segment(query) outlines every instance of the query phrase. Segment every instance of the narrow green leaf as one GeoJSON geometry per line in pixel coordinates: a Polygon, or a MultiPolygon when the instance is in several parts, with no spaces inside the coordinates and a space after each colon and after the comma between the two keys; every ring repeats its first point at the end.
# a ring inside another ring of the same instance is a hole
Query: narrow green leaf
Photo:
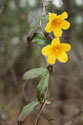
{"type": "Polygon", "coordinates": [[[43,15],[39,15],[41,16],[36,17],[32,23],[31,24],[30,29],[31,27],[31,32],[35,32],[40,26],[41,28],[41,25],[46,25],[46,24],[48,21],[48,14],[47,16],[43,15]]]}
{"type": "Polygon", "coordinates": [[[48,44],[52,41],[50,40],[48,40],[44,35],[39,33],[35,33],[35,34],[32,41],[33,42],[37,44],[41,44],[40,45],[44,44],[48,44]]]}
{"type": "Polygon", "coordinates": [[[23,79],[27,79],[34,78],[41,75],[41,76],[47,72],[48,70],[46,68],[40,67],[42,68],[38,68],[32,69],[30,70],[25,73],[24,72],[23,79]]]}
{"type": "Polygon", "coordinates": [[[45,44],[45,40],[36,38],[35,39],[34,38],[32,42],[36,44],[42,45],[45,44]]]}
{"type": "Polygon", "coordinates": [[[37,95],[38,99],[40,102],[43,101],[44,97],[46,93],[49,82],[50,76],[49,72],[48,72],[42,76],[39,83],[37,87],[37,95]]]}
{"type": "Polygon", "coordinates": [[[20,121],[22,121],[32,112],[36,105],[40,104],[39,103],[38,101],[33,101],[35,102],[32,102],[29,104],[25,106],[24,107],[21,113],[18,118],[18,121],[22,122],[20,121]]]}
{"type": "Polygon", "coordinates": [[[41,15],[40,20],[41,20],[41,24],[43,24],[45,26],[47,24],[48,20],[48,15],[41,15]]]}
{"type": "MultiPolygon", "coordinates": [[[[47,16],[43,15],[39,15],[41,16],[36,17],[33,21],[30,26],[30,32],[28,34],[27,39],[27,43],[31,44],[29,43],[31,42],[33,38],[35,33],[37,30],[38,29],[43,26],[45,27],[46,23],[47,25],[48,19],[48,14],[47,16]]],[[[35,43],[39,43],[38,41],[40,40],[34,40],[38,42],[35,43]]],[[[41,45],[43,43],[41,42],[40,42],[41,45]]]]}

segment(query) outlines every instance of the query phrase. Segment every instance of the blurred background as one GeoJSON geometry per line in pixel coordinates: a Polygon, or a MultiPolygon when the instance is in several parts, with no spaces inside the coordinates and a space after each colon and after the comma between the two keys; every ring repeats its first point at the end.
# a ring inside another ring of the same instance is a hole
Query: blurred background
{"type": "MultiPolygon", "coordinates": [[[[42,67],[42,66],[46,67],[44,58],[43,57],[40,52],[41,51],[41,47],[42,46],[33,44],[28,45],[27,42],[27,36],[30,30],[30,25],[34,20],[36,17],[42,14],[42,0],[0,0],[0,125],[17,125],[17,119],[24,105],[36,99],[36,87],[38,83],[39,78],[37,78],[33,80],[23,81],[22,78],[23,73],[33,68],[42,67]]],[[[49,1],[45,0],[45,4],[49,6],[46,7],[47,12],[52,12],[60,14],[65,11],[67,11],[69,15],[69,19],[68,19],[71,23],[71,27],[68,31],[64,31],[62,39],[63,42],[67,42],[71,44],[72,45],[72,49],[71,50],[68,54],[69,54],[69,61],[65,64],[63,64],[57,61],[55,65],[54,66],[54,73],[51,79],[50,85],[49,86],[49,90],[48,99],[52,101],[52,104],[47,106],[44,111],[40,120],[40,125],[83,125],[83,89],[83,0],[53,0],[49,1]]],[[[40,107],[37,107],[29,116],[24,122],[23,125],[34,125],[34,123],[36,119],[40,107]]]]}

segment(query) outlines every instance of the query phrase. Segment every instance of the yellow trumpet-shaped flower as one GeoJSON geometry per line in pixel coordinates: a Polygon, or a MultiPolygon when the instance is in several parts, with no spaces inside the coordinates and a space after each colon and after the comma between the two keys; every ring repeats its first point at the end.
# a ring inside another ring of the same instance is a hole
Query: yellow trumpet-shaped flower
{"type": "Polygon", "coordinates": [[[68,18],[68,13],[67,12],[63,12],[61,15],[58,15],[54,13],[49,13],[49,21],[45,28],[45,31],[49,33],[53,31],[54,35],[57,37],[61,37],[62,35],[62,29],[66,30],[69,29],[70,25],[70,23],[64,19],[68,18]]]}
{"type": "Polygon", "coordinates": [[[48,56],[47,58],[47,62],[50,64],[54,64],[56,61],[56,59],[59,59],[57,60],[63,63],[67,62],[68,61],[68,57],[66,53],[67,52],[71,49],[71,45],[66,43],[60,43],[60,39],[58,38],[54,38],[51,43],[51,45],[47,45],[46,47],[42,48],[41,53],[43,54],[41,55],[48,56]]]}

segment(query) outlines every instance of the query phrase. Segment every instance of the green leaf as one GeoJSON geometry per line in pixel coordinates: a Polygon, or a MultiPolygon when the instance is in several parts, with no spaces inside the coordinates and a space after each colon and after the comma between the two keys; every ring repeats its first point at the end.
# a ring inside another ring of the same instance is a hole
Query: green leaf
{"type": "Polygon", "coordinates": [[[18,121],[22,122],[20,121],[22,121],[32,112],[36,105],[40,104],[39,103],[38,101],[33,101],[35,102],[32,102],[29,104],[25,106],[24,107],[21,113],[18,118],[18,121]]]}
{"type": "Polygon", "coordinates": [[[46,44],[47,43],[48,45],[51,41],[52,40],[48,40],[44,35],[39,33],[35,33],[35,34],[32,41],[33,42],[37,44],[41,44],[39,45],[46,44]]]}
{"type": "Polygon", "coordinates": [[[47,72],[49,71],[45,68],[41,67],[42,68],[35,68],[30,70],[25,73],[24,72],[23,79],[27,79],[34,78],[41,75],[41,76],[47,72]]]}
{"type": "MultiPolygon", "coordinates": [[[[33,21],[30,26],[30,32],[29,32],[27,37],[27,41],[30,45],[30,43],[34,37],[35,33],[37,30],[39,28],[43,26],[45,27],[46,23],[47,25],[48,19],[48,14],[47,16],[43,15],[39,15],[41,16],[36,17],[33,21]]],[[[40,44],[44,43],[44,42],[41,38],[40,41],[38,37],[37,39],[33,40],[36,41],[34,42],[40,44]]],[[[48,40],[47,41],[48,43],[48,40]]]]}
{"type": "Polygon", "coordinates": [[[43,15],[39,15],[41,16],[36,17],[32,23],[31,24],[30,29],[31,27],[31,32],[35,32],[40,26],[41,28],[41,25],[46,25],[46,24],[48,21],[48,14],[47,16],[43,15]]]}
{"type": "Polygon", "coordinates": [[[48,72],[42,76],[39,83],[37,87],[37,96],[39,101],[42,102],[47,91],[48,86],[49,82],[50,76],[49,72],[48,72]]]}
{"type": "Polygon", "coordinates": [[[48,15],[41,15],[40,19],[41,21],[41,26],[43,23],[44,27],[47,23],[48,21],[48,15]]]}

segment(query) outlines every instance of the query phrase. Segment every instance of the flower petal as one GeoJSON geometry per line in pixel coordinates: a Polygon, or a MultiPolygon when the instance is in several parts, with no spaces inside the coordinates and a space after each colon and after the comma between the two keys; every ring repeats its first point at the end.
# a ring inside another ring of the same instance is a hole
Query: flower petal
{"type": "Polygon", "coordinates": [[[65,30],[68,29],[69,29],[70,25],[70,22],[66,21],[67,20],[63,20],[61,26],[61,28],[65,30]]]}
{"type": "Polygon", "coordinates": [[[45,28],[45,31],[48,32],[52,32],[51,22],[48,22],[48,23],[45,28]]]}
{"type": "Polygon", "coordinates": [[[61,46],[62,50],[68,52],[66,51],[70,51],[71,47],[71,45],[66,43],[62,43],[61,46]]]}
{"type": "Polygon", "coordinates": [[[59,45],[60,43],[60,39],[58,38],[54,38],[52,41],[51,45],[59,45]]]}
{"type": "Polygon", "coordinates": [[[47,46],[43,48],[42,49],[41,51],[42,55],[47,56],[48,55],[50,51],[49,52],[50,46],[49,44],[48,46],[47,46]]]}
{"type": "Polygon", "coordinates": [[[54,29],[53,28],[53,32],[56,37],[61,37],[62,35],[62,30],[58,28],[54,29]]]}
{"type": "Polygon", "coordinates": [[[47,62],[52,65],[55,64],[56,58],[55,56],[49,55],[47,59],[47,62]]]}
{"type": "Polygon", "coordinates": [[[65,52],[61,52],[63,53],[59,55],[58,60],[63,63],[66,63],[68,61],[68,57],[66,53],[65,52]]]}
{"type": "Polygon", "coordinates": [[[49,21],[51,21],[55,19],[57,15],[58,14],[53,13],[49,13],[49,21]]]}
{"type": "Polygon", "coordinates": [[[63,12],[62,14],[58,16],[60,18],[64,20],[64,19],[68,18],[68,13],[67,12],[63,12]]]}

